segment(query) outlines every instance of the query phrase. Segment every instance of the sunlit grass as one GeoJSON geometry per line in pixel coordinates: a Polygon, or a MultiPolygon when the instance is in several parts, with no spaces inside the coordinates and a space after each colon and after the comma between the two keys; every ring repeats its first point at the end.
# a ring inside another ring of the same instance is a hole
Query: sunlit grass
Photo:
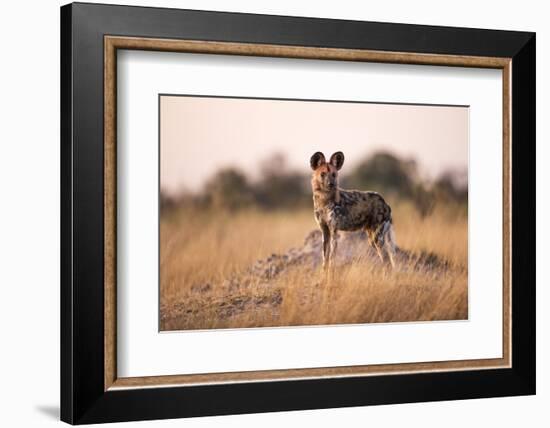
{"type": "Polygon", "coordinates": [[[373,263],[353,263],[336,269],[327,280],[318,269],[296,266],[269,282],[254,281],[228,286],[228,279],[243,272],[256,261],[301,245],[305,236],[317,227],[310,210],[275,212],[248,210],[235,213],[179,209],[162,216],[160,232],[161,328],[165,330],[281,326],[461,319],[467,319],[467,212],[456,206],[439,205],[427,218],[421,218],[411,204],[393,204],[394,226],[399,247],[413,254],[434,253],[448,264],[448,269],[414,270],[402,265],[391,271],[373,263]]]}

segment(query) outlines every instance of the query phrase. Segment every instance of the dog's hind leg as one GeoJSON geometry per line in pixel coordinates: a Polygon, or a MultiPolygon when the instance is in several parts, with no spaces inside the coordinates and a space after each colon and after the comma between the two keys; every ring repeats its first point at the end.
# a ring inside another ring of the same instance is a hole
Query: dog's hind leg
{"type": "Polygon", "coordinates": [[[394,265],[395,246],[393,233],[393,229],[390,221],[386,221],[378,227],[374,234],[373,243],[381,260],[383,264],[389,263],[393,269],[394,265]]]}
{"type": "Polygon", "coordinates": [[[379,257],[383,265],[385,263],[385,259],[384,254],[385,256],[386,252],[383,246],[381,246],[377,243],[373,243],[375,244],[373,245],[376,250],[379,257]]]}
{"type": "Polygon", "coordinates": [[[382,250],[382,246],[379,237],[379,229],[373,230],[368,230],[367,228],[367,234],[369,239],[369,243],[371,247],[375,250],[382,263],[384,263],[384,256],[382,250]]]}
{"type": "Polygon", "coordinates": [[[387,256],[387,259],[392,268],[395,268],[395,262],[394,260],[395,252],[392,246],[390,245],[386,242],[384,246],[384,250],[387,256]]]}
{"type": "Polygon", "coordinates": [[[393,226],[390,221],[385,221],[383,228],[383,236],[384,248],[386,253],[388,257],[388,260],[393,269],[395,266],[395,262],[394,258],[396,253],[395,234],[394,236],[393,226]]]}

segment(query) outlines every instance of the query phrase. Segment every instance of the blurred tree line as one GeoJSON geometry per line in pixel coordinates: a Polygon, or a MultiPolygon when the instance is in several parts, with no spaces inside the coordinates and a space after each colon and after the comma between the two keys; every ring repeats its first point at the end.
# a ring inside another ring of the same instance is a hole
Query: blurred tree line
{"type": "MultiPolygon", "coordinates": [[[[289,170],[285,157],[280,154],[272,156],[261,165],[259,178],[253,181],[241,170],[233,168],[221,169],[205,183],[203,191],[195,194],[183,193],[176,197],[169,197],[161,192],[161,211],[182,206],[188,206],[196,208],[223,210],[235,210],[252,207],[268,210],[296,208],[311,206],[310,174],[306,162],[303,173],[289,170]]],[[[340,183],[342,188],[365,190],[375,190],[390,200],[406,200],[411,202],[423,217],[429,215],[437,204],[452,202],[467,206],[467,177],[465,172],[448,171],[431,181],[421,179],[416,161],[402,158],[388,152],[379,152],[367,157],[346,174],[341,174],[340,183]]]]}

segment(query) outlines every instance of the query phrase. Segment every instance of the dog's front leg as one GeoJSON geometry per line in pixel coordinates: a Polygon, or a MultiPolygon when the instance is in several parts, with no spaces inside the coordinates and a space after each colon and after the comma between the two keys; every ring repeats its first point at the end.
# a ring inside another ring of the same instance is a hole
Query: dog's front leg
{"type": "Polygon", "coordinates": [[[331,270],[335,265],[335,262],[337,246],[338,243],[337,238],[337,233],[336,229],[330,229],[330,240],[329,261],[329,266],[331,270]]]}
{"type": "Polygon", "coordinates": [[[323,242],[323,269],[327,269],[329,264],[330,252],[330,231],[328,227],[328,226],[323,224],[321,226],[323,242]]]}

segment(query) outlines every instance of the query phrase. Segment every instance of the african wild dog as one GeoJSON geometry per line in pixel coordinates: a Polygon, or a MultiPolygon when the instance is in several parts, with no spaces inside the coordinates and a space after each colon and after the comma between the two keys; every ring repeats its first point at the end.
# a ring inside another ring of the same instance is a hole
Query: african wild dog
{"type": "Polygon", "coordinates": [[[369,191],[343,190],[338,187],[338,173],[344,162],[344,156],[343,152],[337,152],[332,155],[328,164],[322,152],[316,152],[311,157],[310,164],[313,171],[311,183],[313,192],[314,212],[315,218],[323,234],[323,268],[328,268],[333,264],[337,245],[337,232],[363,230],[367,232],[370,244],[375,248],[382,262],[389,262],[393,268],[394,264],[395,244],[392,223],[391,208],[378,193],[369,191]]]}

